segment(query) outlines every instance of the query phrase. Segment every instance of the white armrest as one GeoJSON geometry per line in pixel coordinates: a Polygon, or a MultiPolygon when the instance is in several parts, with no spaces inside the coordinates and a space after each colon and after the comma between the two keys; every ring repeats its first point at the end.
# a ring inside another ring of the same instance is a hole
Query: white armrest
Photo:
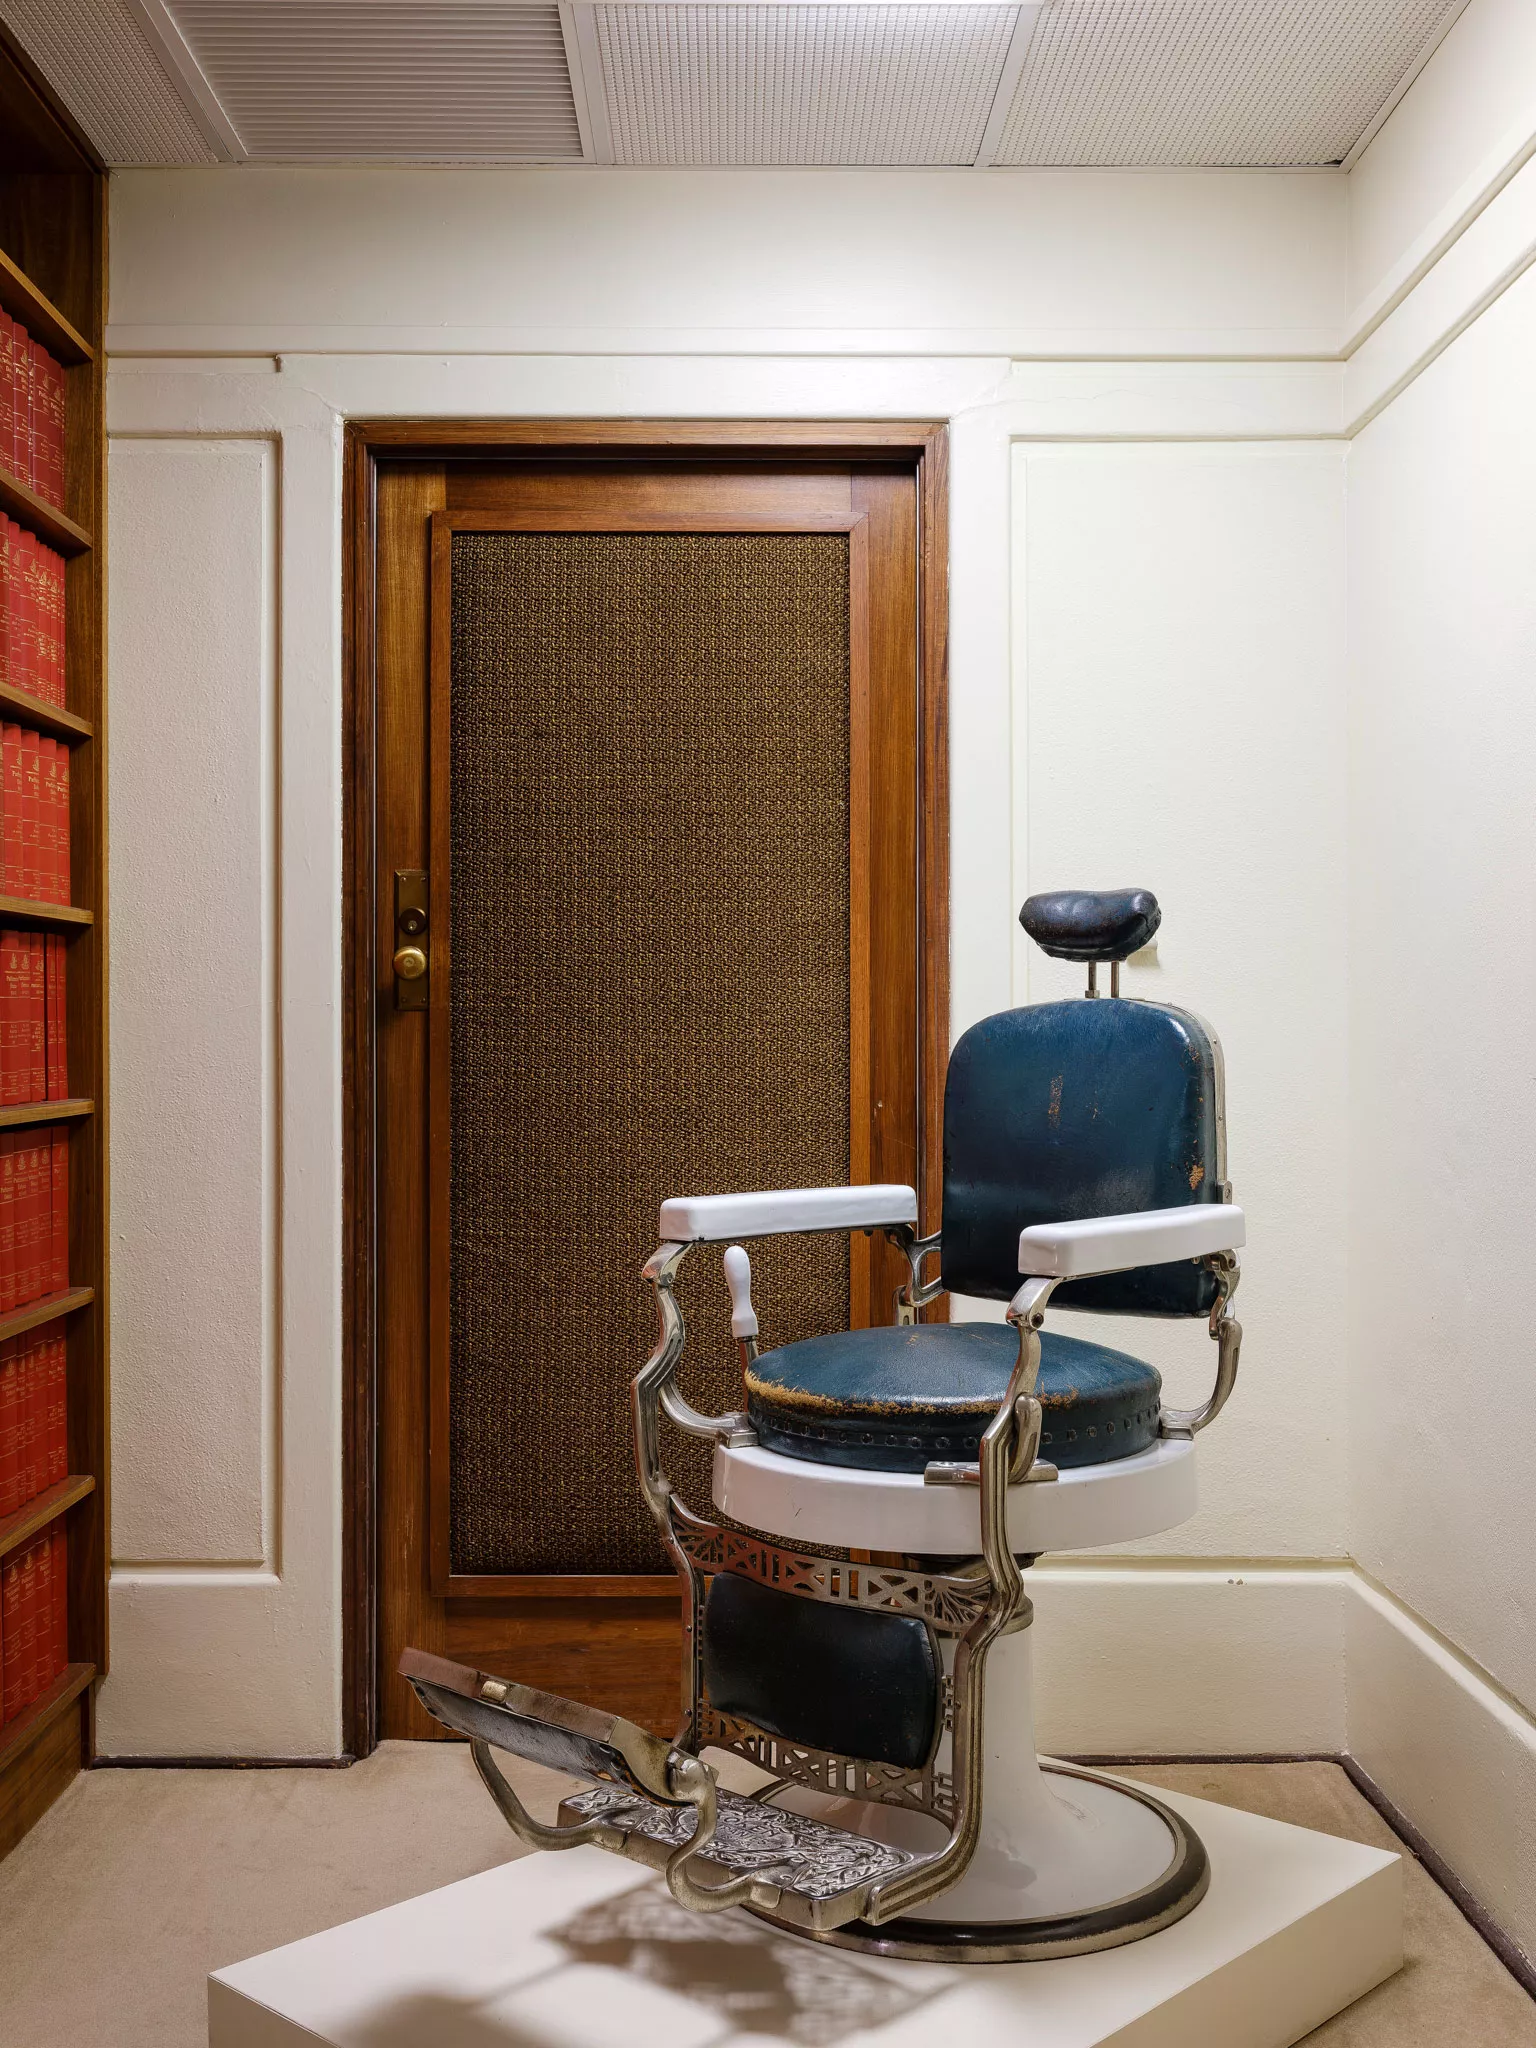
{"type": "Polygon", "coordinates": [[[1196,1258],[1244,1246],[1245,1220],[1242,1209],[1232,1204],[1204,1203],[1143,1212],[1031,1226],[1020,1233],[1018,1270],[1024,1274],[1057,1278],[1083,1277],[1196,1258]]]}
{"type": "Polygon", "coordinates": [[[662,1242],[710,1242],[802,1232],[836,1231],[917,1223],[917,1202],[913,1188],[895,1185],[858,1186],[764,1191],[668,1200],[660,1208],[659,1231],[662,1242]]]}

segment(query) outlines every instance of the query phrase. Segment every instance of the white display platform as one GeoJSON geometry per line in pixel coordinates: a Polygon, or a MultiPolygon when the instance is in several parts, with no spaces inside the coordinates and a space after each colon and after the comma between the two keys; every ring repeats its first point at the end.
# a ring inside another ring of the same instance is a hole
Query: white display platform
{"type": "Polygon", "coordinates": [[[734,2041],[825,2048],[930,2048],[939,2038],[983,2048],[1287,2048],[1402,1965],[1401,1865],[1398,1856],[1163,1790],[1158,1793],[1198,1829],[1212,1860],[1209,1894],[1182,1922],[1135,1944],[1099,1954],[1031,1964],[948,1966],[892,1962],[781,1935],[740,1910],[704,1919],[676,1908],[658,1877],[591,1847],[528,1857],[216,1973],[209,1981],[209,2048],[628,2048],[717,2048],[734,2041]]]}

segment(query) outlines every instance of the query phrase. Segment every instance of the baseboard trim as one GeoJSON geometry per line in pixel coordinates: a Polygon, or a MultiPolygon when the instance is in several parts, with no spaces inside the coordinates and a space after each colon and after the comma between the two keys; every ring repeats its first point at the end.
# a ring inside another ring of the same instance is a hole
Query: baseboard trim
{"type": "Polygon", "coordinates": [[[1354,1785],[1462,1913],[1528,1995],[1536,2002],[1536,1962],[1495,1920],[1459,1879],[1454,1871],[1419,1830],[1351,1756],[1343,1755],[1336,1760],[1354,1785]]]}
{"type": "Polygon", "coordinates": [[[1243,1753],[1219,1752],[1164,1754],[1071,1755],[1063,1757],[1061,1761],[1096,1769],[1125,1769],[1179,1765],[1315,1763],[1320,1762],[1344,1766],[1345,1760],[1339,1753],[1323,1751],[1301,1752],[1266,1751],[1243,1753]]]}
{"type": "Polygon", "coordinates": [[[267,1756],[261,1757],[225,1756],[97,1755],[90,1764],[90,1769],[177,1770],[262,1770],[295,1769],[336,1770],[348,1768],[358,1760],[352,1753],[343,1753],[334,1757],[288,1756],[267,1756]]]}

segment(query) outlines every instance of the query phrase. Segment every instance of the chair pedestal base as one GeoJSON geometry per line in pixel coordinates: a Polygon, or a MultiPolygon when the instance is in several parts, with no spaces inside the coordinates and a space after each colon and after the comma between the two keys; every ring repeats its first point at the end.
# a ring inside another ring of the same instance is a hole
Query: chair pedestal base
{"type": "MultiPolygon", "coordinates": [[[[976,1853],[958,1885],[901,1920],[876,1929],[859,1923],[818,1939],[871,1952],[959,1962],[1025,1960],[1082,1953],[1132,1942],[1172,1924],[1200,1902],[1210,1875],[1204,1847],[1189,1824],[1144,1790],[1069,1766],[1040,1762],[1034,1749],[1031,1627],[1004,1637],[993,1646],[987,1665],[983,1815],[976,1853]]],[[[864,1836],[918,1851],[941,1846],[945,1830],[930,1817],[879,1803],[838,1800],[799,1786],[772,1795],[776,1802],[864,1836]]]]}
{"type": "MultiPolygon", "coordinates": [[[[818,1939],[884,1953],[958,1960],[1026,1960],[1115,1947],[1171,1925],[1198,1904],[1208,1880],[1206,1854],[1196,1834],[1169,1809],[1139,1789],[1062,1766],[1040,1766],[1033,1737],[1032,1625],[995,1641],[986,1664],[984,1794],[980,1840],[960,1883],[901,1921],[878,1929],[857,1924],[818,1939]]],[[[714,1502],[736,1520],[784,1539],[911,1554],[973,1554],[980,1546],[978,1490],[925,1485],[919,1476],[825,1465],[753,1447],[721,1447],[714,1460],[714,1502]]],[[[1009,1536],[1020,1553],[1089,1546],[1159,1533],[1196,1511],[1195,1445],[1167,1439],[1133,1457],[1063,1472],[1057,1481],[1011,1488],[1008,1506],[1009,1536]]],[[[946,1832],[935,1819],[888,1805],[841,1800],[796,1785],[771,1796],[854,1833],[922,1852],[941,1846],[946,1832]]]]}
{"type": "MultiPolygon", "coordinates": [[[[1059,1781],[1060,1791],[1051,1793],[1069,1813],[1121,1847],[1148,1821],[1155,1828],[1166,1853],[1158,1875],[1132,1891],[1059,1912],[1038,1911],[1010,1919],[956,1919],[959,1888],[909,1916],[877,1928],[859,1921],[835,1932],[808,1936],[833,1946],[892,1957],[947,1963],[1023,1962],[1086,1954],[1132,1943],[1172,1925],[1198,1905],[1209,1885],[1209,1861],[1199,1836],[1173,1810],[1140,1789],[1066,1766],[1048,1764],[1041,1769],[1042,1781],[1059,1781]]],[[[1044,1881],[1021,1886],[1022,1902],[1035,1906],[1064,1886],[1071,1863],[1039,1874],[1044,1881]]],[[[843,1824],[879,1838],[883,1828],[868,1806],[837,1802],[848,1815],[843,1824]]],[[[758,1912],[758,1917],[778,1925],[773,1914],[758,1912]]]]}

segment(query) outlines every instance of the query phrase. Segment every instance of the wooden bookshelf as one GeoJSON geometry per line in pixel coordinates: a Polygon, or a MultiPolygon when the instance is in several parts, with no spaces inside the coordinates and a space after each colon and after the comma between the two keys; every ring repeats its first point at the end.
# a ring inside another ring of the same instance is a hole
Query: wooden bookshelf
{"type": "Polygon", "coordinates": [[[91,1305],[95,1299],[95,1288],[76,1284],[65,1290],[45,1295],[21,1307],[0,1314],[0,1342],[23,1334],[61,1316],[73,1315],[91,1305]]]}
{"type": "Polygon", "coordinates": [[[81,906],[43,903],[31,899],[0,895],[0,924],[68,931],[94,923],[94,912],[81,906]]]}
{"type": "Polygon", "coordinates": [[[59,1721],[63,1714],[80,1696],[97,1674],[90,1662],[74,1662],[67,1666],[51,1688],[28,1706],[20,1716],[0,1728],[0,1800],[6,1791],[3,1773],[10,1767],[22,1764],[37,1738],[59,1721]]]}
{"type": "Polygon", "coordinates": [[[94,1114],[94,1103],[88,1098],[59,1098],[0,1107],[0,1129],[52,1124],[94,1114]]]}
{"type": "Polygon", "coordinates": [[[33,336],[47,346],[52,354],[67,365],[91,362],[95,353],[90,344],[16,263],[0,250],[0,306],[14,318],[22,321],[33,336]]]}
{"type": "Polygon", "coordinates": [[[93,737],[91,724],[74,713],[51,704],[5,682],[0,680],[0,706],[9,721],[31,726],[70,744],[93,737]]]}
{"type": "Polygon", "coordinates": [[[88,551],[92,544],[89,533],[58,508],[40,496],[4,467],[0,465],[0,509],[16,522],[29,528],[66,558],[88,551]]]}
{"type": "Polygon", "coordinates": [[[69,1476],[0,1523],[0,1555],[52,1526],[68,1536],[69,1663],[46,1693],[0,1727],[0,1856],[31,1827],[93,1753],[95,1687],[108,1666],[106,1537],[109,1511],[106,1226],[104,550],[105,501],[104,364],[106,176],[90,145],[4,29],[0,27],[0,305],[65,366],[65,503],[61,510],[43,500],[25,478],[0,470],[0,510],[65,557],[66,690],[63,708],[0,682],[2,716],[69,745],[72,904],[53,904],[0,896],[0,924],[61,933],[65,939],[69,1100],[0,1109],[0,1128],[60,1126],[69,1132],[69,1287],[0,1316],[0,1341],[62,1318],[66,1338],[69,1476]]]}
{"type": "Polygon", "coordinates": [[[0,1518],[0,1558],[21,1547],[93,1491],[96,1482],[91,1474],[69,1476],[46,1489],[23,1508],[8,1516],[0,1518]]]}

